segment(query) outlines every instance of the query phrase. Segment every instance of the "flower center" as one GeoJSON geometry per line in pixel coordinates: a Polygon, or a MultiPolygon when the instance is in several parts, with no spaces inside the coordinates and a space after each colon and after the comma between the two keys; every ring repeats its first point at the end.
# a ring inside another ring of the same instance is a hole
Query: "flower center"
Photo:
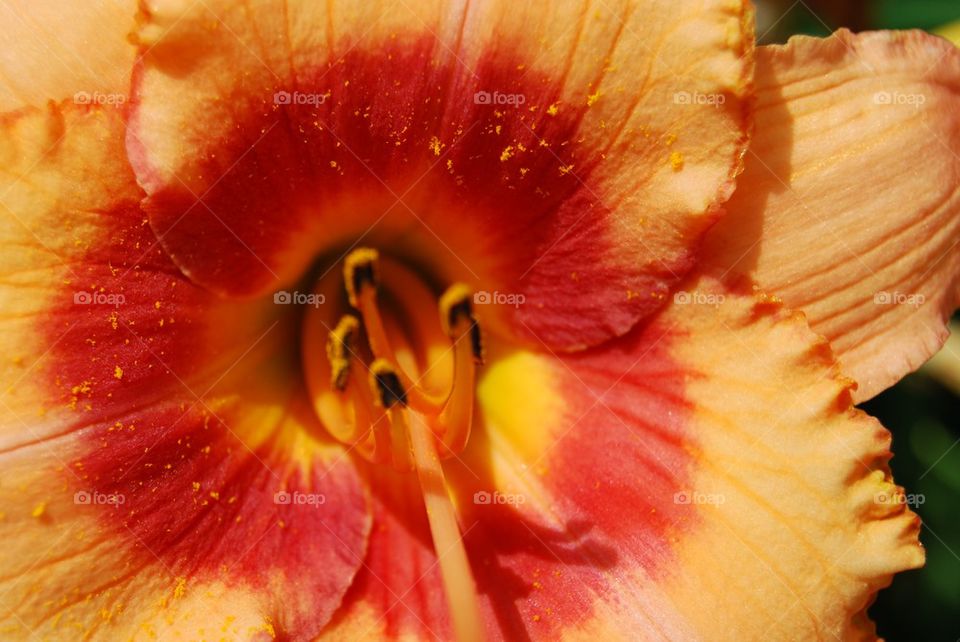
{"type": "Polygon", "coordinates": [[[320,306],[308,309],[303,326],[302,354],[307,385],[318,416],[331,435],[371,462],[391,466],[402,473],[417,472],[457,639],[478,640],[483,637],[475,586],[454,507],[447,490],[441,460],[459,454],[468,443],[473,415],[476,368],[482,361],[483,347],[480,329],[472,310],[472,291],[463,284],[452,285],[438,299],[424,281],[406,267],[389,259],[381,259],[375,250],[364,248],[352,251],[343,263],[342,284],[332,271],[320,279],[314,293],[327,298],[343,285],[354,313],[343,314],[333,328],[325,323],[330,314],[320,306]]]}

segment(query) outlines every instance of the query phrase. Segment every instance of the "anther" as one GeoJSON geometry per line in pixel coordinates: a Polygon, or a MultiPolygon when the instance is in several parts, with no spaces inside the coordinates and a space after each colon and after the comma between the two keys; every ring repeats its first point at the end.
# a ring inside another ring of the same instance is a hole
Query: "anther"
{"type": "Polygon", "coordinates": [[[341,392],[345,390],[349,378],[351,358],[355,356],[353,353],[359,329],[359,321],[353,315],[343,315],[334,330],[329,333],[326,348],[327,357],[331,367],[331,385],[333,389],[341,392]]]}
{"type": "Polygon", "coordinates": [[[371,388],[375,391],[378,401],[383,408],[389,409],[398,404],[407,406],[407,394],[401,383],[396,369],[386,359],[376,359],[370,367],[371,379],[371,388]]]}
{"type": "Polygon", "coordinates": [[[444,332],[456,343],[465,332],[470,332],[470,346],[474,361],[478,364],[483,364],[483,343],[479,325],[474,317],[472,303],[473,291],[463,283],[457,283],[447,289],[441,297],[439,302],[441,321],[444,332]]]}
{"type": "Polygon", "coordinates": [[[385,410],[390,423],[390,454],[394,468],[401,472],[413,472],[415,467],[405,411],[407,404],[407,394],[403,387],[396,369],[390,362],[384,359],[376,359],[370,367],[370,386],[376,396],[379,403],[385,410]]]}
{"type": "Polygon", "coordinates": [[[344,264],[344,280],[349,301],[352,306],[359,309],[359,298],[366,288],[371,288],[375,291],[379,285],[379,254],[376,250],[369,248],[358,248],[350,253],[346,258],[344,264]]]}

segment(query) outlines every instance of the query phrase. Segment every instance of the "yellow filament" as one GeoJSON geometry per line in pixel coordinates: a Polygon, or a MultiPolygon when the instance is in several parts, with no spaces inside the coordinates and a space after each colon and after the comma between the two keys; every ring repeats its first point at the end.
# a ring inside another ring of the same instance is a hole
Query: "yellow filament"
{"type": "Polygon", "coordinates": [[[442,468],[436,449],[434,436],[423,417],[414,411],[407,410],[406,415],[417,469],[435,550],[439,564],[456,637],[459,642],[481,641],[485,638],[475,583],[456,517],[455,509],[449,496],[442,468]]]}
{"type": "Polygon", "coordinates": [[[469,439],[473,416],[476,371],[476,363],[480,361],[482,349],[479,338],[479,328],[472,312],[471,298],[473,293],[465,284],[455,284],[446,290],[440,299],[439,306],[441,324],[445,332],[454,343],[454,374],[451,392],[437,420],[438,427],[442,437],[445,455],[461,452],[469,439]]]}
{"type": "Polygon", "coordinates": [[[476,371],[469,331],[458,338],[454,348],[455,370],[452,391],[448,400],[437,419],[442,436],[444,448],[449,453],[459,453],[465,448],[470,436],[474,406],[476,371]]]}

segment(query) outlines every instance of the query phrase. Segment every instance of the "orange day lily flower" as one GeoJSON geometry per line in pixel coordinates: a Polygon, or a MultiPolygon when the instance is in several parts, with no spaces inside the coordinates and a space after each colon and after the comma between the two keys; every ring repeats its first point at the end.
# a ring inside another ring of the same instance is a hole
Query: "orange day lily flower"
{"type": "Polygon", "coordinates": [[[732,0],[563,2],[154,0],[77,3],[8,1],[1,7],[0,219],[3,360],[0,364],[0,585],[3,639],[571,639],[729,640],[874,639],[866,608],[895,572],[921,566],[920,525],[889,474],[890,434],[856,407],[925,361],[945,339],[945,318],[958,306],[960,263],[960,55],[948,42],[920,32],[848,33],[755,48],[750,5],[732,0]]]}

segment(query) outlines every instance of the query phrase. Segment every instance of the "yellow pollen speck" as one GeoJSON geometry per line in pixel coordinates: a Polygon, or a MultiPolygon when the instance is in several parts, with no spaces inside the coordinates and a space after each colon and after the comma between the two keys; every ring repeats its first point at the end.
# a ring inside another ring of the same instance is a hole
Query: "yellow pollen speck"
{"type": "Polygon", "coordinates": [[[200,483],[195,481],[195,482],[192,483],[193,490],[196,492],[199,491],[200,487],[200,483]]]}
{"type": "Polygon", "coordinates": [[[114,377],[119,380],[122,379],[123,375],[123,371],[117,364],[115,367],[114,373],[114,377]]]}
{"type": "Polygon", "coordinates": [[[601,94],[600,94],[599,90],[595,93],[587,96],[587,106],[591,106],[596,103],[599,99],[601,94]]]}
{"type": "Polygon", "coordinates": [[[329,166],[333,169],[337,169],[338,167],[338,165],[336,161],[332,160],[330,161],[329,162],[329,166]]]}
{"type": "Polygon", "coordinates": [[[41,502],[32,510],[31,515],[36,518],[41,517],[45,513],[46,507],[46,502],[41,502]]]}
{"type": "Polygon", "coordinates": [[[447,170],[448,169],[451,173],[453,170],[453,163],[451,159],[448,159],[446,163],[447,170]]]}
{"type": "Polygon", "coordinates": [[[677,136],[674,134],[670,134],[666,137],[665,142],[666,146],[670,146],[677,140],[677,136]]]}
{"type": "Polygon", "coordinates": [[[440,156],[441,150],[443,146],[440,141],[438,137],[434,136],[430,139],[429,147],[433,152],[435,156],[440,156]]]}
{"type": "Polygon", "coordinates": [[[670,163],[672,167],[675,171],[679,171],[683,167],[684,163],[684,159],[683,155],[679,152],[673,151],[670,156],[670,163]]]}
{"type": "Polygon", "coordinates": [[[570,163],[570,165],[561,166],[559,169],[560,175],[565,175],[569,173],[574,169],[574,165],[570,163]]]}
{"type": "Polygon", "coordinates": [[[269,634],[272,639],[276,639],[276,632],[274,626],[269,618],[265,618],[264,623],[262,626],[261,630],[269,634]]]}
{"type": "Polygon", "coordinates": [[[173,594],[174,598],[181,598],[185,595],[185,590],[186,580],[182,577],[176,578],[176,583],[173,594]]]}
{"type": "Polygon", "coordinates": [[[161,305],[161,303],[159,300],[154,302],[155,309],[160,309],[161,305]]]}
{"type": "Polygon", "coordinates": [[[219,500],[219,493],[215,491],[210,491],[209,496],[210,494],[210,497],[216,500],[219,500]]]}
{"type": "Polygon", "coordinates": [[[512,145],[506,147],[502,152],[500,156],[500,162],[504,162],[513,156],[514,147],[512,145]]]}
{"type": "Polygon", "coordinates": [[[113,329],[116,330],[118,327],[118,319],[117,314],[116,312],[112,312],[110,316],[110,322],[113,329]]]}
{"type": "Polygon", "coordinates": [[[501,133],[502,129],[502,125],[496,125],[495,128],[495,132],[498,136],[501,133]]]}
{"type": "Polygon", "coordinates": [[[520,170],[521,176],[525,176],[529,171],[529,168],[521,168],[520,170]]]}
{"type": "Polygon", "coordinates": [[[534,622],[539,622],[541,618],[541,616],[539,615],[534,615],[532,619],[533,619],[534,622]]]}
{"type": "Polygon", "coordinates": [[[546,113],[551,116],[555,116],[558,112],[559,108],[559,103],[553,103],[547,108],[546,113]]]}

